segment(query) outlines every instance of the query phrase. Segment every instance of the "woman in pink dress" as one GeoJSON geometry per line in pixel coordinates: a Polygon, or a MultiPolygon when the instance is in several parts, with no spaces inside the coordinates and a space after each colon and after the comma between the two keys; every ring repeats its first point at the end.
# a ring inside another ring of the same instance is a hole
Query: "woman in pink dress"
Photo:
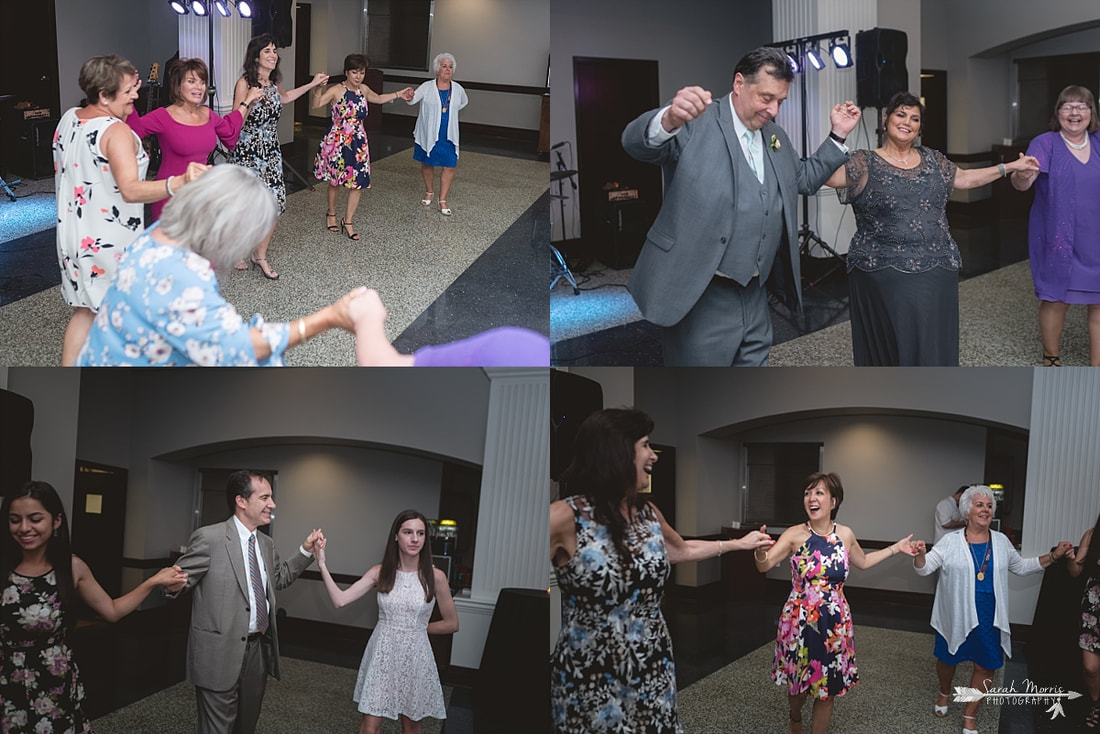
{"type": "MultiPolygon", "coordinates": [[[[231,150],[236,144],[238,135],[252,103],[262,97],[262,89],[250,89],[242,102],[228,115],[221,117],[206,105],[209,74],[206,64],[199,58],[178,60],[168,67],[166,87],[172,104],[154,110],[141,118],[136,111],[125,120],[139,137],[156,134],[162,153],[162,162],[157,174],[161,180],[183,173],[190,162],[206,163],[219,140],[231,150]]],[[[152,219],[159,220],[166,199],[152,203],[152,219]]]]}

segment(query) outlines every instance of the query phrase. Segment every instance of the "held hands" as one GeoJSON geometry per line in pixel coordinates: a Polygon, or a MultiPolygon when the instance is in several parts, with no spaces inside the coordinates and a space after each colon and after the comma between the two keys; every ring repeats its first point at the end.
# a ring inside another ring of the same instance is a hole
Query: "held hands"
{"type": "Polygon", "coordinates": [[[910,555],[919,556],[924,555],[927,550],[926,542],[922,540],[918,540],[914,541],[910,541],[910,547],[917,552],[910,555]]]}
{"type": "Polygon", "coordinates": [[[356,327],[356,323],[351,313],[351,304],[365,295],[369,291],[365,286],[361,286],[346,294],[327,308],[331,311],[332,325],[353,333],[356,327]]]}
{"type": "Polygon", "coordinates": [[[160,570],[151,580],[156,585],[164,587],[168,592],[176,592],[183,588],[187,581],[188,575],[178,566],[173,565],[160,570]]]}
{"type": "Polygon", "coordinates": [[[1033,181],[1038,175],[1040,168],[1037,158],[1020,153],[1017,160],[1005,164],[1005,168],[1012,173],[1019,173],[1022,178],[1028,181],[1033,181]]]}
{"type": "Polygon", "coordinates": [[[314,75],[310,85],[315,87],[323,84],[327,84],[329,79],[329,75],[325,73],[321,72],[314,75]]]}
{"type": "Polygon", "coordinates": [[[691,86],[680,89],[673,100],[671,106],[665,113],[661,123],[666,132],[672,132],[687,122],[701,116],[707,107],[712,101],[712,96],[709,91],[697,86],[691,86]]]}
{"type": "Polygon", "coordinates": [[[323,531],[319,528],[311,531],[305,540],[302,545],[303,549],[308,553],[314,553],[318,545],[318,542],[324,540],[323,531]]]}
{"type": "Polygon", "coordinates": [[[901,553],[914,557],[923,552],[924,541],[912,541],[912,533],[893,544],[892,548],[901,553]]]}
{"type": "Polygon", "coordinates": [[[245,97],[242,102],[249,106],[249,107],[264,96],[264,90],[260,87],[249,87],[245,97]]]}
{"type": "Polygon", "coordinates": [[[190,162],[183,176],[184,182],[186,184],[191,182],[198,178],[210,168],[209,166],[196,162],[190,162]]]}
{"type": "Polygon", "coordinates": [[[317,561],[320,566],[326,565],[326,557],[325,550],[327,542],[327,538],[322,537],[318,539],[315,545],[314,554],[317,561]]]}
{"type": "Polygon", "coordinates": [[[387,317],[387,312],[377,291],[368,288],[358,297],[354,299],[348,304],[349,314],[354,325],[354,329],[357,333],[362,329],[372,328],[381,329],[387,317]]]}
{"type": "Polygon", "coordinates": [[[769,549],[774,545],[775,541],[766,532],[766,525],[762,525],[760,530],[753,530],[738,541],[742,544],[742,549],[746,550],[769,549]]]}
{"type": "Polygon", "coordinates": [[[397,96],[407,102],[412,101],[415,93],[411,87],[407,87],[397,92],[396,91],[397,96]]]}
{"type": "Polygon", "coordinates": [[[1066,557],[1070,557],[1072,559],[1074,557],[1073,550],[1073,544],[1068,541],[1060,541],[1057,545],[1051,552],[1051,561],[1058,561],[1066,557]]]}
{"type": "Polygon", "coordinates": [[[861,118],[861,111],[858,106],[848,99],[842,104],[838,104],[833,107],[830,114],[831,131],[839,137],[847,138],[849,134],[856,126],[861,118]]]}

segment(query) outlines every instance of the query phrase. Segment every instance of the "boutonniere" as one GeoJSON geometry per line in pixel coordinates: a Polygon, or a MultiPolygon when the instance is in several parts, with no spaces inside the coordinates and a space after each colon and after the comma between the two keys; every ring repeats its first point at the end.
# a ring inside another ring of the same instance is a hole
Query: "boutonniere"
{"type": "Polygon", "coordinates": [[[769,147],[772,152],[779,150],[781,146],[780,142],[776,135],[772,134],[770,143],[769,147]]]}

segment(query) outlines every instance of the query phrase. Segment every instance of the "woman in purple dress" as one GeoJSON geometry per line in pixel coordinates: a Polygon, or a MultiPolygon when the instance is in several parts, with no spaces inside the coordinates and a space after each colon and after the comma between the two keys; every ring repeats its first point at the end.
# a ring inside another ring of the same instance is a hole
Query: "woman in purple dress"
{"type": "Polygon", "coordinates": [[[1023,191],[1035,184],[1036,190],[1029,223],[1029,254],[1036,294],[1040,301],[1039,320],[1044,366],[1060,366],[1060,341],[1069,304],[1085,304],[1088,308],[1089,357],[1091,366],[1100,366],[1100,246],[1096,243],[1100,230],[1100,208],[1094,205],[1100,197],[1100,154],[1092,155],[1094,145],[1100,146],[1100,127],[1094,95],[1083,86],[1067,86],[1058,96],[1050,131],[1031,140],[1027,153],[1040,161],[1040,171],[1017,171],[1010,177],[1014,188],[1023,191]]]}

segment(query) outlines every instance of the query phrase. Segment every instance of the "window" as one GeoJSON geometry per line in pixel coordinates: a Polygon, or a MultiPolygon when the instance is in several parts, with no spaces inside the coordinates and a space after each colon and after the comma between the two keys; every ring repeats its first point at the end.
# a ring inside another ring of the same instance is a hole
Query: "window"
{"type": "Polygon", "coordinates": [[[802,504],[801,486],[806,477],[821,470],[823,443],[817,442],[799,443],[744,443],[745,466],[743,473],[746,490],[742,499],[742,525],[757,526],[761,524],[778,525],[793,525],[805,521],[805,513],[802,504]]]}
{"type": "Polygon", "coordinates": [[[434,0],[364,0],[365,22],[365,45],[372,67],[429,71],[432,21],[434,14],[434,0]]]}

